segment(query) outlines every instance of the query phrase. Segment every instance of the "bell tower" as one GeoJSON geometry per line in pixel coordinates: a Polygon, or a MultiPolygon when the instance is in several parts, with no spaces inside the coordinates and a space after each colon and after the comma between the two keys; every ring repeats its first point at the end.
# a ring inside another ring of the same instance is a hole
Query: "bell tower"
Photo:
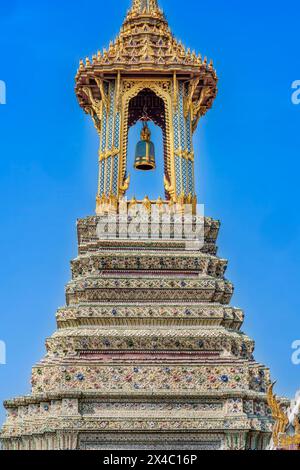
{"type": "MultiPolygon", "coordinates": [[[[85,112],[91,115],[100,138],[99,159],[99,174],[96,212],[99,216],[109,207],[118,210],[118,204],[125,196],[130,184],[130,173],[132,169],[128,167],[128,129],[144,117],[146,111],[148,120],[152,121],[162,129],[164,150],[163,155],[165,197],[164,204],[177,205],[180,211],[185,204],[196,204],[194,168],[193,134],[200,118],[211,107],[217,92],[217,76],[212,64],[186,47],[174,38],[165,17],[156,0],[134,0],[115,41],[110,43],[108,48],[81,62],[76,78],[76,92],[81,106],[85,112]]],[[[151,164],[143,168],[153,169],[155,165],[151,164]]],[[[144,167],[138,164],[136,168],[144,167]]]]}
{"type": "Polygon", "coordinates": [[[266,449],[272,433],[272,414],[267,401],[267,391],[270,384],[270,370],[254,359],[254,341],[241,331],[244,319],[244,311],[230,305],[234,287],[225,276],[228,260],[218,257],[217,242],[220,222],[196,213],[193,136],[200,117],[211,107],[217,91],[217,78],[212,63],[188,49],[175,39],[156,0],[134,0],[117,38],[104,50],[81,62],[76,77],[76,91],[80,105],[93,120],[99,136],[99,172],[95,214],[77,221],[78,255],[71,263],[72,278],[66,287],[66,304],[56,312],[57,330],[46,340],[46,356],[32,368],[31,395],[6,401],[7,419],[1,434],[2,447],[7,450],[95,449],[100,450],[228,450],[266,449]],[[156,200],[126,200],[132,171],[154,171],[159,163],[164,167],[164,194],[156,200]],[[128,168],[128,129],[139,122],[142,132],[136,147],[134,167],[128,168]],[[150,132],[150,121],[162,128],[164,155],[156,155],[150,132]],[[156,211],[158,215],[153,224],[152,214],[156,211]],[[115,221],[111,232],[109,219],[115,221]],[[133,224],[136,230],[127,235],[133,224]]]}

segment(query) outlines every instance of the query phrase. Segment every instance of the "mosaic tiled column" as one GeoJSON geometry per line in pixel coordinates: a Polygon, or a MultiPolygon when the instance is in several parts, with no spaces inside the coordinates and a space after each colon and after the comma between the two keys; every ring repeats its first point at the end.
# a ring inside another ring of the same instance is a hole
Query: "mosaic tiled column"
{"type": "Polygon", "coordinates": [[[182,196],[195,195],[194,174],[194,156],[192,140],[192,127],[190,110],[186,114],[184,108],[187,95],[187,86],[181,81],[179,81],[178,92],[178,102],[174,110],[173,124],[174,132],[175,167],[176,173],[176,192],[177,196],[182,196]]]}
{"type": "Polygon", "coordinates": [[[111,80],[109,82],[105,82],[103,87],[107,100],[107,106],[102,106],[102,124],[100,134],[99,168],[99,180],[98,195],[109,197],[112,195],[118,197],[118,181],[120,154],[120,122],[121,116],[116,105],[116,88],[115,81],[111,80]]]}

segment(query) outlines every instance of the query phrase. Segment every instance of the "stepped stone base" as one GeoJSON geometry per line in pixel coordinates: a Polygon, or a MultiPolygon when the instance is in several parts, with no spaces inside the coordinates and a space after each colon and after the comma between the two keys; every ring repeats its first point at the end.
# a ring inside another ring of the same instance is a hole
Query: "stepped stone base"
{"type": "Polygon", "coordinates": [[[177,226],[172,229],[173,238],[164,239],[164,231],[159,227],[157,240],[138,237],[134,239],[118,235],[99,238],[98,226],[104,234],[105,222],[102,217],[90,217],[78,222],[79,255],[72,263],[72,279],[66,289],[67,305],[57,311],[58,330],[46,341],[47,355],[32,371],[32,395],[6,402],[7,420],[2,430],[1,439],[3,448],[16,450],[77,449],[171,449],[201,450],[210,449],[265,449],[269,443],[272,427],[271,411],[267,404],[266,390],[270,382],[269,370],[254,360],[254,342],[240,331],[244,317],[242,310],[229,306],[234,286],[224,278],[227,261],[217,257],[216,241],[220,223],[208,218],[203,220],[203,243],[185,246],[188,238],[177,226]]]}

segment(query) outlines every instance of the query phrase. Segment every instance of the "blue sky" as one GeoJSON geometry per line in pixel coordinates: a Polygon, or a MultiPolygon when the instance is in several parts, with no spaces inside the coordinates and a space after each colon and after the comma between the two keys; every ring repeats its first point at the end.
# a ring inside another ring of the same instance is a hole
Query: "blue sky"
{"type": "MultiPolygon", "coordinates": [[[[291,83],[300,78],[299,33],[299,3],[294,0],[286,3],[265,1],[216,0],[212,2],[161,0],[174,33],[188,46],[213,59],[219,75],[219,94],[214,107],[200,123],[195,139],[197,187],[200,202],[205,204],[207,215],[221,219],[222,225],[219,241],[220,255],[229,259],[227,277],[235,283],[234,305],[242,307],[246,313],[245,331],[256,340],[256,359],[270,366],[273,378],[278,380],[277,392],[292,396],[300,387],[299,368],[291,363],[291,343],[300,337],[299,265],[300,261],[299,182],[299,141],[300,107],[291,103],[291,83]]],[[[105,46],[117,33],[129,1],[72,0],[12,0],[0,3],[0,79],[7,83],[7,106],[0,106],[0,118],[1,298],[0,339],[7,343],[7,366],[0,366],[0,400],[29,392],[30,369],[44,354],[44,341],[55,329],[55,310],[64,303],[64,286],[70,277],[69,261],[76,256],[76,219],[93,213],[97,178],[97,135],[91,123],[78,106],[73,90],[78,60],[105,46]]],[[[156,196],[160,181],[144,183],[149,196],[156,196]]]]}

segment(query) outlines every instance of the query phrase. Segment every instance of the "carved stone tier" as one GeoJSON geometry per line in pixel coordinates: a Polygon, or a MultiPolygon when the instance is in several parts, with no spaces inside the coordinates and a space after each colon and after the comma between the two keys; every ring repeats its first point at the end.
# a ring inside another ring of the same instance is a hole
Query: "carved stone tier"
{"type": "Polygon", "coordinates": [[[56,316],[59,328],[65,328],[92,325],[119,325],[134,326],[138,325],[157,326],[173,326],[177,325],[188,326],[205,326],[209,325],[222,326],[231,330],[239,330],[244,320],[244,315],[241,310],[219,304],[207,303],[192,303],[187,306],[184,302],[180,303],[160,303],[160,305],[144,302],[142,306],[140,303],[123,304],[118,302],[111,306],[104,303],[90,304],[85,304],[81,303],[76,306],[66,307],[59,309],[56,316]]]}
{"type": "Polygon", "coordinates": [[[81,302],[89,302],[102,301],[113,302],[117,300],[122,301],[129,301],[136,302],[140,299],[157,302],[166,301],[182,301],[189,302],[198,299],[202,301],[220,302],[226,305],[231,299],[233,291],[233,287],[231,283],[227,281],[207,277],[202,279],[192,280],[184,278],[181,280],[171,278],[155,279],[151,278],[145,279],[133,279],[129,278],[125,280],[121,278],[117,280],[113,278],[103,279],[94,279],[88,278],[84,281],[72,282],[68,284],[66,291],[67,305],[75,305],[81,302]],[[116,288],[118,291],[116,295],[116,288]]]}
{"type": "Polygon", "coordinates": [[[196,359],[204,356],[208,351],[212,351],[218,356],[239,356],[251,359],[254,348],[254,342],[239,332],[229,331],[222,327],[202,327],[200,331],[198,327],[177,326],[171,329],[159,327],[155,330],[151,328],[145,329],[139,328],[129,329],[121,327],[117,329],[105,328],[100,329],[94,327],[86,328],[64,329],[57,332],[47,341],[48,356],[74,356],[75,351],[78,355],[86,351],[90,353],[96,352],[100,355],[113,351],[120,351],[126,355],[133,356],[137,352],[141,355],[142,350],[157,354],[162,351],[164,357],[172,356],[176,359],[180,358],[180,354],[173,353],[187,352],[196,359]]]}
{"type": "Polygon", "coordinates": [[[111,250],[107,249],[103,254],[87,255],[82,256],[72,262],[72,275],[74,281],[86,276],[99,276],[106,277],[110,275],[120,276],[119,277],[131,275],[133,278],[137,273],[140,278],[142,275],[164,276],[168,275],[173,276],[188,276],[193,278],[205,275],[223,278],[227,265],[227,260],[222,260],[212,256],[200,254],[189,254],[186,252],[176,252],[176,258],[172,252],[166,253],[162,259],[161,254],[147,249],[147,253],[135,253],[131,251],[123,250],[119,253],[117,249],[111,250]]]}
{"type": "MultiPolygon", "coordinates": [[[[200,252],[215,255],[217,250],[216,243],[220,227],[220,222],[210,218],[197,216],[192,218],[192,224],[188,223],[186,235],[184,228],[184,217],[177,218],[177,230],[175,222],[171,223],[170,234],[169,239],[165,239],[163,222],[159,223],[158,232],[158,236],[153,237],[153,233],[148,233],[146,238],[139,237],[137,238],[127,236],[129,223],[126,219],[119,218],[116,214],[116,232],[116,237],[109,236],[109,232],[104,238],[105,228],[109,219],[105,216],[96,217],[96,216],[78,220],[77,224],[79,252],[81,254],[92,251],[106,250],[107,249],[131,250],[138,249],[139,252],[143,250],[152,251],[157,250],[164,253],[181,251],[186,251],[186,244],[188,237],[191,237],[191,232],[200,231],[202,245],[198,248],[200,252]],[[98,227],[100,227],[100,234],[96,232],[98,227]]],[[[130,222],[132,225],[132,217],[130,222]]]]}

